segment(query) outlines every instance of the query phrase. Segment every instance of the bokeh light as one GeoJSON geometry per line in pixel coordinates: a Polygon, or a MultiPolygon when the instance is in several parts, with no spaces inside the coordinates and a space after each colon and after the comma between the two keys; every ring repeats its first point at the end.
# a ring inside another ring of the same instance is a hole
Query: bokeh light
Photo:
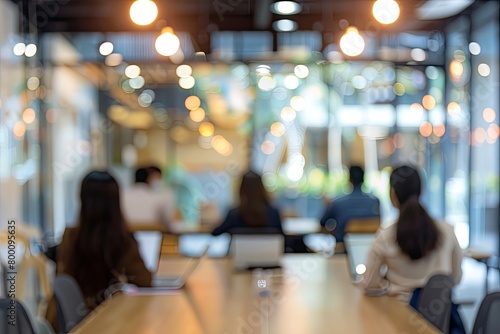
{"type": "Polygon", "coordinates": [[[194,95],[190,95],[192,96],[187,97],[185,101],[185,107],[189,110],[193,110],[199,108],[201,104],[201,100],[196,96],[194,95]]]}
{"type": "Polygon", "coordinates": [[[181,78],[183,78],[190,77],[192,74],[192,70],[191,66],[184,64],[185,65],[181,65],[176,68],[176,75],[181,78]]]}
{"type": "Polygon", "coordinates": [[[450,102],[447,107],[447,110],[450,116],[456,117],[460,116],[461,112],[461,108],[459,104],[455,102],[450,102]]]}
{"type": "Polygon", "coordinates": [[[58,113],[56,109],[55,108],[52,108],[48,109],[45,116],[48,123],[53,123],[57,120],[58,116],[58,113]]]}
{"type": "Polygon", "coordinates": [[[26,45],[23,43],[18,43],[13,47],[13,51],[14,55],[18,56],[22,56],[25,52],[26,48],[26,45]]]}
{"type": "Polygon", "coordinates": [[[433,128],[431,123],[427,121],[426,121],[422,123],[419,128],[419,131],[422,136],[427,137],[431,136],[432,132],[433,132],[433,128]]]}
{"type": "Polygon", "coordinates": [[[276,122],[271,125],[270,130],[271,134],[276,137],[280,137],[284,135],[286,131],[286,128],[284,124],[280,122],[276,122]]]}
{"type": "Polygon", "coordinates": [[[393,89],[394,93],[399,96],[400,96],[404,95],[406,90],[404,85],[401,83],[398,82],[394,84],[393,89]]]}
{"type": "Polygon", "coordinates": [[[290,122],[294,120],[296,117],[296,112],[293,108],[289,107],[285,107],[281,110],[280,114],[281,118],[286,122],[290,122]]]}
{"type": "Polygon", "coordinates": [[[129,84],[131,88],[136,89],[141,89],[145,84],[145,79],[141,76],[136,76],[138,77],[129,80],[129,84]]]}
{"type": "Polygon", "coordinates": [[[33,123],[36,117],[36,115],[35,111],[31,108],[28,108],[23,111],[22,116],[23,121],[27,124],[29,124],[33,123]]]}
{"type": "Polygon", "coordinates": [[[486,63],[482,63],[478,65],[478,72],[481,76],[485,77],[490,75],[491,71],[489,65],[485,64],[486,63]]]}
{"type": "Polygon", "coordinates": [[[181,77],[179,80],[179,86],[184,89],[190,89],[194,87],[195,85],[195,81],[194,77],[190,76],[186,77],[181,77]]]}
{"type": "Polygon", "coordinates": [[[14,124],[13,129],[13,134],[15,138],[19,139],[23,137],[24,137],[26,131],[26,127],[25,123],[21,121],[18,121],[14,124]]]}
{"type": "Polygon", "coordinates": [[[445,125],[441,124],[439,125],[434,126],[433,131],[434,135],[437,137],[441,137],[445,134],[446,130],[445,125]]]}
{"type": "Polygon", "coordinates": [[[377,0],[373,5],[372,11],[373,15],[377,21],[383,24],[390,24],[395,22],[398,18],[400,14],[400,10],[399,6],[397,2],[393,0],[377,0]]]}
{"type": "Polygon", "coordinates": [[[473,133],[473,142],[476,144],[481,144],[485,142],[487,134],[486,133],[486,129],[478,127],[480,128],[476,128],[473,133]]]}
{"type": "Polygon", "coordinates": [[[275,152],[275,145],[272,141],[266,140],[261,145],[261,149],[262,153],[267,154],[265,155],[270,155],[275,152]]]}
{"type": "Polygon", "coordinates": [[[141,71],[140,67],[136,65],[128,65],[125,70],[125,74],[128,78],[132,79],[136,78],[140,75],[141,71]]]}
{"type": "Polygon", "coordinates": [[[201,124],[199,128],[199,132],[202,136],[207,137],[209,137],[213,135],[215,131],[215,128],[213,124],[209,122],[205,122],[201,124]]]}
{"type": "Polygon", "coordinates": [[[496,117],[496,112],[491,108],[485,108],[483,111],[483,118],[486,122],[490,123],[494,121],[496,117]]]}
{"type": "Polygon", "coordinates": [[[275,88],[276,87],[276,83],[272,77],[268,76],[264,76],[259,79],[258,86],[261,90],[268,91],[269,91],[275,88]]]}
{"type": "Polygon", "coordinates": [[[151,24],[156,18],[158,14],[158,9],[156,5],[153,1],[149,0],[137,0],[131,5],[129,13],[132,21],[136,24],[142,26],[151,24]]]}
{"type": "Polygon", "coordinates": [[[215,135],[212,139],[211,143],[214,150],[218,153],[224,156],[229,156],[233,152],[233,148],[231,143],[227,141],[224,137],[220,135],[215,135]]]}
{"type": "Polygon", "coordinates": [[[114,48],[114,45],[110,42],[104,42],[100,45],[99,49],[99,53],[104,56],[108,56],[109,55],[113,52],[114,48]]]}
{"type": "Polygon", "coordinates": [[[305,100],[302,96],[293,96],[290,101],[290,106],[297,111],[301,111],[304,110],[306,105],[305,100]]]}
{"type": "Polygon", "coordinates": [[[496,124],[490,124],[490,125],[487,130],[487,134],[488,138],[487,139],[489,143],[495,143],[498,138],[500,134],[500,129],[498,125],[496,124]]]}
{"type": "Polygon", "coordinates": [[[33,91],[37,89],[38,88],[40,84],[40,80],[36,77],[32,77],[27,80],[27,87],[29,90],[33,90],[33,91]]]}
{"type": "Polygon", "coordinates": [[[26,46],[25,53],[26,57],[32,57],[36,54],[37,50],[37,46],[34,44],[29,44],[26,46]]]}
{"type": "Polygon", "coordinates": [[[457,80],[458,78],[459,80],[464,71],[464,68],[462,63],[456,60],[452,60],[449,66],[450,73],[453,79],[457,80]]]}
{"type": "Polygon", "coordinates": [[[430,110],[434,109],[435,105],[436,107],[436,102],[435,98],[431,95],[425,95],[422,100],[422,104],[425,109],[430,110]]]}
{"type": "Polygon", "coordinates": [[[296,77],[304,79],[305,78],[309,75],[309,70],[307,66],[305,65],[296,65],[294,69],[294,73],[296,77]]]}
{"type": "Polygon", "coordinates": [[[198,108],[191,110],[189,114],[190,119],[195,122],[200,122],[204,120],[206,115],[206,114],[203,108],[198,108]]]}
{"type": "Polygon", "coordinates": [[[401,148],[404,147],[405,143],[405,137],[403,133],[397,132],[399,133],[394,134],[393,138],[395,147],[397,148],[401,148]]]}
{"type": "Polygon", "coordinates": [[[300,83],[298,78],[294,75],[287,75],[284,80],[284,84],[286,88],[292,90],[296,89],[299,85],[300,83]]]}
{"type": "Polygon", "coordinates": [[[365,43],[363,38],[360,34],[356,27],[348,27],[345,33],[340,40],[340,47],[343,53],[349,56],[354,57],[359,55],[363,52],[365,47],[365,43]]]}
{"type": "Polygon", "coordinates": [[[481,46],[476,42],[471,42],[469,45],[469,50],[472,55],[479,55],[481,51],[481,46]]]}
{"type": "Polygon", "coordinates": [[[123,60],[123,56],[121,54],[117,53],[111,53],[113,54],[109,54],[105,59],[105,64],[108,66],[113,67],[117,66],[121,64],[123,60]]]}
{"type": "Polygon", "coordinates": [[[175,54],[179,50],[180,46],[180,41],[178,37],[174,33],[173,29],[169,27],[165,27],[162,31],[160,36],[156,39],[155,43],[155,47],[157,51],[160,55],[167,56],[171,56],[175,54]]]}

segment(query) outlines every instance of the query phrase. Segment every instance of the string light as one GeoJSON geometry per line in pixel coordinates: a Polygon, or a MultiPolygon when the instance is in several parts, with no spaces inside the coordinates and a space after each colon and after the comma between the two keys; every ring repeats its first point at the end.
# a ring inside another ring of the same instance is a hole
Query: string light
{"type": "Polygon", "coordinates": [[[372,11],[374,16],[377,21],[383,24],[391,24],[395,22],[398,18],[400,14],[400,10],[399,6],[397,2],[393,0],[376,0],[373,6],[372,11]]]}
{"type": "Polygon", "coordinates": [[[165,56],[171,56],[175,54],[179,50],[180,46],[180,41],[178,37],[174,33],[173,29],[170,27],[164,27],[159,37],[156,39],[155,46],[156,49],[159,54],[165,56]]]}
{"type": "Polygon", "coordinates": [[[158,9],[156,5],[153,1],[149,0],[137,0],[131,5],[130,10],[130,15],[131,19],[135,24],[143,26],[151,24],[156,18],[158,14],[158,9]]]}

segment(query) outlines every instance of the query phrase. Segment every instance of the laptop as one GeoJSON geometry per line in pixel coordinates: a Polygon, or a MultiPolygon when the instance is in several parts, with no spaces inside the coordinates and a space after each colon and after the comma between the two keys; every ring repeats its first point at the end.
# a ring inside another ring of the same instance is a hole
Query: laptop
{"type": "Polygon", "coordinates": [[[376,234],[346,234],[344,237],[344,243],[346,250],[348,259],[349,269],[351,275],[353,280],[357,280],[361,275],[363,275],[366,269],[366,265],[365,267],[367,257],[373,243],[376,237],[376,234]]]}
{"type": "Polygon", "coordinates": [[[173,289],[180,289],[184,287],[188,279],[198,266],[201,261],[206,255],[208,247],[206,247],[200,257],[182,257],[169,259],[164,265],[162,269],[162,274],[158,276],[158,269],[160,258],[163,235],[161,232],[151,232],[135,232],[134,236],[138,243],[139,247],[139,251],[147,269],[153,274],[152,286],[156,288],[173,289]]]}
{"type": "Polygon", "coordinates": [[[275,234],[260,235],[254,234],[233,234],[231,242],[231,252],[233,260],[233,265],[236,270],[242,270],[258,268],[280,268],[280,261],[284,251],[284,239],[283,235],[275,234]]]}

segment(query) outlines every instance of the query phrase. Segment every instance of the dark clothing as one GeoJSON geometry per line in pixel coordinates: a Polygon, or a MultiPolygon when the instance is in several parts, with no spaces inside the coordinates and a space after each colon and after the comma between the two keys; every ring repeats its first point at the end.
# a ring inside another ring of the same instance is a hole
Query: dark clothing
{"type": "Polygon", "coordinates": [[[326,227],[336,238],[337,242],[343,242],[344,232],[347,223],[350,219],[357,218],[374,218],[380,216],[380,202],[375,196],[362,192],[361,187],[354,187],[354,189],[350,194],[334,199],[329,207],[328,207],[320,221],[321,225],[326,227]]]}
{"type": "Polygon", "coordinates": [[[263,228],[267,227],[276,229],[279,233],[283,234],[280,216],[278,210],[270,206],[266,207],[266,220],[265,224],[261,225],[249,225],[245,223],[239,214],[237,208],[231,209],[228,213],[224,221],[221,225],[214,229],[212,235],[216,236],[225,233],[231,233],[231,230],[242,228],[263,228]]]}

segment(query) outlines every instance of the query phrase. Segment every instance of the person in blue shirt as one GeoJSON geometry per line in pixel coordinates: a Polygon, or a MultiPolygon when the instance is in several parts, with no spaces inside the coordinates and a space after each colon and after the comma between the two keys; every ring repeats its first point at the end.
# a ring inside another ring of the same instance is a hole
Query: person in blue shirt
{"type": "Polygon", "coordinates": [[[359,218],[372,218],[380,216],[380,202],[375,196],[365,193],[361,190],[364,180],[364,172],[362,168],[358,166],[351,166],[349,170],[349,179],[352,186],[352,193],[334,199],[319,222],[336,237],[336,242],[343,242],[344,232],[346,225],[350,219],[359,218]]]}
{"type": "Polygon", "coordinates": [[[276,233],[283,234],[280,216],[278,210],[270,205],[269,195],[263,185],[260,175],[254,172],[250,171],[243,175],[239,193],[239,206],[230,210],[222,224],[213,230],[212,235],[216,236],[225,233],[231,233],[239,229],[247,229],[249,228],[274,230],[276,233]]]}

